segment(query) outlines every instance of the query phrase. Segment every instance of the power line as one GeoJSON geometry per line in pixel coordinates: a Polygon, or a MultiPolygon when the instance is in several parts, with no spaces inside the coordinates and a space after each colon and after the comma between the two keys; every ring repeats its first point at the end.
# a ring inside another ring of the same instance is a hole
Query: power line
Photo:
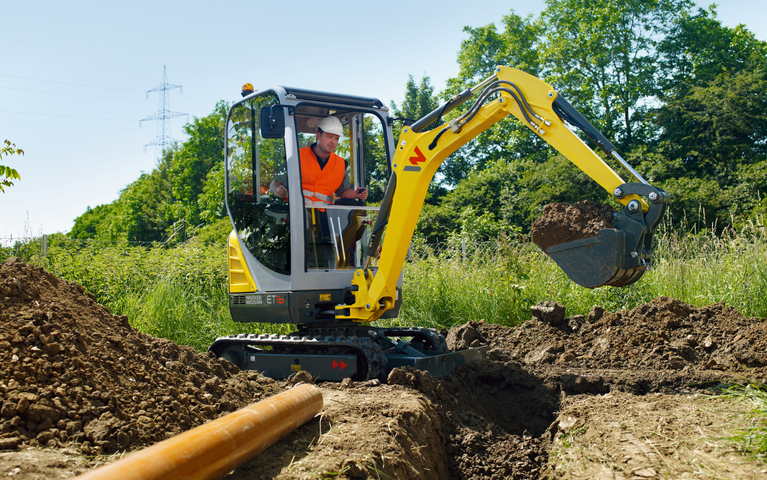
{"type": "MultiPolygon", "coordinates": [[[[55,157],[60,157],[64,156],[73,157],[103,157],[107,155],[113,155],[116,153],[107,151],[103,153],[86,153],[80,154],[76,153],[56,154],[44,154],[36,155],[36,158],[55,157]]],[[[143,156],[147,154],[139,152],[137,153],[119,153],[120,156],[143,156]]]]}
{"type": "Polygon", "coordinates": [[[35,151],[47,150],[58,151],[79,151],[102,152],[128,152],[133,151],[132,149],[114,150],[106,150],[75,148],[34,148],[35,151]]]}
{"type": "Polygon", "coordinates": [[[104,120],[123,121],[135,121],[135,119],[120,119],[114,118],[92,117],[71,116],[67,115],[47,114],[36,113],[22,112],[12,111],[0,110],[0,112],[7,113],[11,113],[27,115],[45,116],[60,117],[67,118],[90,119],[104,120]]]}
{"type": "Polygon", "coordinates": [[[81,94],[74,93],[56,92],[39,90],[8,87],[0,87],[0,89],[24,91],[43,93],[49,93],[59,95],[64,95],[81,96],[101,98],[129,99],[134,100],[145,100],[140,98],[128,97],[106,96],[97,95],[81,94]]]}
{"type": "Polygon", "coordinates": [[[181,96],[194,103],[202,107],[203,105],[195,101],[191,98],[185,95],[181,94],[181,96]]]}
{"type": "Polygon", "coordinates": [[[143,90],[111,87],[107,87],[81,84],[65,82],[45,80],[18,76],[8,75],[4,75],[0,74],[0,77],[14,78],[41,82],[59,84],[66,85],[79,86],[91,88],[95,88],[117,90],[139,92],[143,92],[143,90]]]}
{"type": "Polygon", "coordinates": [[[125,130],[138,130],[138,128],[120,127],[106,127],[80,126],[58,125],[38,125],[30,124],[8,123],[0,123],[0,125],[11,126],[19,126],[41,128],[54,128],[93,129],[102,129],[125,130]]]}
{"type": "Polygon", "coordinates": [[[75,53],[83,55],[88,55],[115,60],[124,61],[129,61],[138,63],[156,65],[155,63],[141,60],[123,58],[87,52],[53,46],[18,40],[12,38],[4,37],[0,37],[0,39],[31,45],[48,49],[52,49],[75,53]]]}

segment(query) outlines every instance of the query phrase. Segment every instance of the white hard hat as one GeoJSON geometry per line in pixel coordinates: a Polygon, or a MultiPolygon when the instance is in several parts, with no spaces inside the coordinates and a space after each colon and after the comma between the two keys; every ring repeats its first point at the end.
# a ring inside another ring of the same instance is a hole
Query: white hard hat
{"type": "Polygon", "coordinates": [[[322,119],[318,125],[318,128],[324,132],[325,132],[341,136],[343,135],[343,127],[341,121],[335,117],[331,116],[322,119]]]}

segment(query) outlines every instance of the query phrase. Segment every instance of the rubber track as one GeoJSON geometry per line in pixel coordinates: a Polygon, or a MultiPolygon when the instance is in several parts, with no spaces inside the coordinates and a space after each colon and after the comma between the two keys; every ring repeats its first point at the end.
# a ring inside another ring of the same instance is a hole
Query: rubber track
{"type": "MultiPolygon", "coordinates": [[[[297,347],[322,351],[340,347],[356,351],[364,356],[367,368],[367,375],[357,380],[365,380],[381,378],[386,374],[386,358],[381,347],[368,338],[355,336],[343,337],[321,336],[297,336],[254,334],[237,334],[218,338],[209,349],[215,353],[222,351],[230,346],[238,346],[244,349],[246,345],[261,346],[282,347],[289,349],[297,347]]],[[[289,355],[290,351],[284,354],[289,355]]]]}

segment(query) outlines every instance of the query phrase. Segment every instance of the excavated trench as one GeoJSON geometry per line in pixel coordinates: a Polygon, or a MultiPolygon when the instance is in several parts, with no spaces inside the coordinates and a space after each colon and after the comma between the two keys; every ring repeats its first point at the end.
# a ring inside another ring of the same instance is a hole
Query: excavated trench
{"type": "Polygon", "coordinates": [[[442,420],[441,425],[445,427],[443,456],[434,460],[444,464],[450,478],[537,478],[545,471],[548,458],[547,449],[552,439],[551,427],[559,409],[559,394],[555,386],[515,366],[489,361],[460,370],[448,378],[438,381],[424,373],[412,370],[394,370],[389,377],[389,383],[404,386],[420,392],[429,398],[434,409],[442,420]]]}
{"type": "MultiPolygon", "coordinates": [[[[386,382],[321,384],[325,401],[323,413],[235,471],[230,478],[313,478],[324,476],[349,478],[531,478],[552,471],[549,453],[554,439],[566,432],[560,413],[569,398],[622,393],[633,397],[706,391],[744,377],[764,382],[767,377],[767,322],[745,316],[722,304],[696,308],[674,299],[662,297],[628,311],[610,312],[595,306],[588,315],[567,316],[564,306],[548,301],[532,307],[532,319],[515,328],[476,321],[450,329],[447,342],[453,350],[479,344],[490,345],[488,360],[458,369],[454,374],[441,380],[411,369],[394,369],[386,382]]],[[[135,331],[124,317],[114,316],[78,284],[61,280],[41,269],[11,258],[0,266],[0,361],[6,366],[0,373],[0,449],[28,455],[27,447],[63,448],[104,460],[106,454],[144,447],[291,387],[296,382],[275,381],[251,372],[241,372],[229,362],[135,331]]],[[[51,471],[25,474],[23,462],[18,478],[50,478],[51,471]]]]}

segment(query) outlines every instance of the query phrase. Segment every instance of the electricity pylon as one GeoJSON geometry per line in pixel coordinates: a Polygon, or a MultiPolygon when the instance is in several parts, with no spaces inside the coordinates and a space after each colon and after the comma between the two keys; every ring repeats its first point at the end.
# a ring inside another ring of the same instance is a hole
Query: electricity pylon
{"type": "Polygon", "coordinates": [[[169,84],[167,81],[166,67],[164,65],[163,72],[163,80],[161,84],[147,91],[147,100],[151,92],[160,92],[158,102],[158,109],[156,113],[144,119],[140,120],[140,128],[142,122],[157,120],[157,136],[153,141],[143,146],[146,153],[146,146],[160,146],[160,155],[168,145],[172,145],[175,141],[170,135],[170,119],[185,115],[189,122],[189,115],[185,113],[175,112],[169,110],[169,91],[176,88],[180,89],[180,93],[184,92],[182,86],[169,84]]]}

